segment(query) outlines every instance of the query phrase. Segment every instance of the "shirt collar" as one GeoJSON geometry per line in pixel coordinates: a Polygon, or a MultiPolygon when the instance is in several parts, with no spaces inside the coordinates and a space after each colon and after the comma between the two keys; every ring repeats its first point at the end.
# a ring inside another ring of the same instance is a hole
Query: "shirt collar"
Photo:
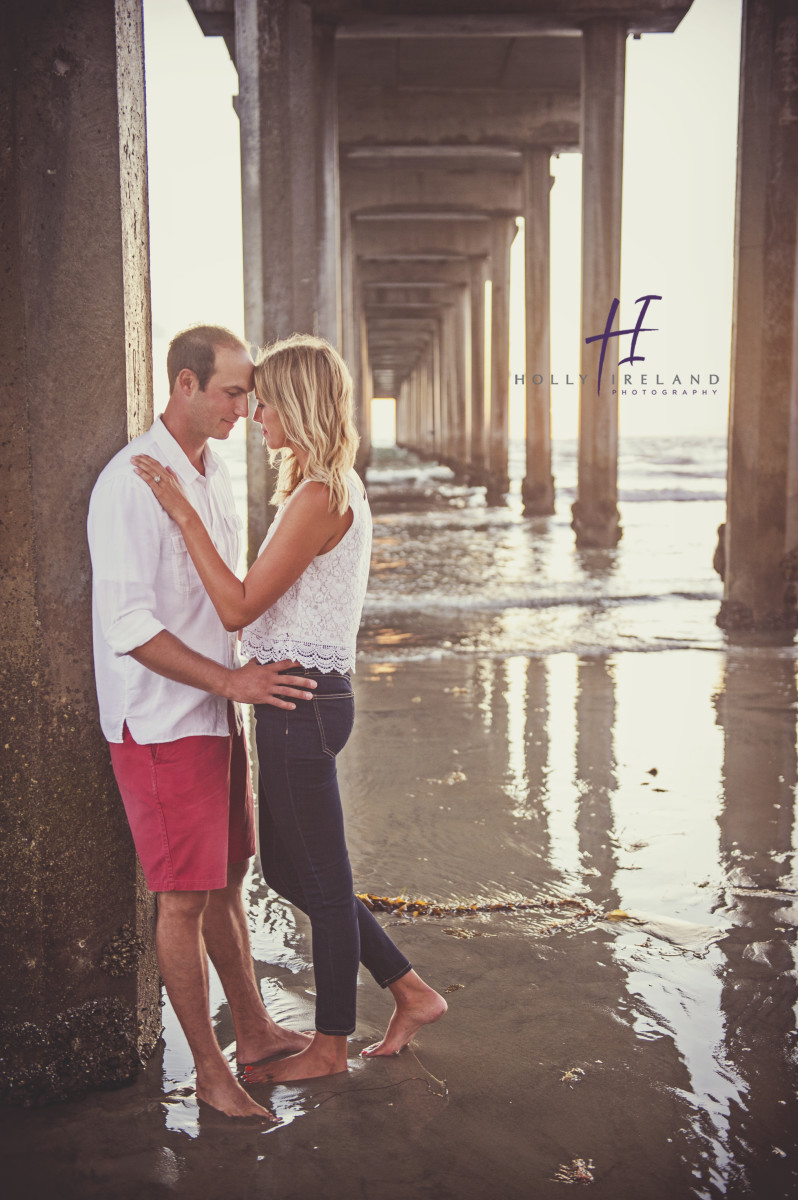
{"type": "MultiPolygon", "coordinates": [[[[160,415],[151,428],[153,439],[157,444],[168,464],[173,467],[180,478],[187,483],[192,483],[203,478],[202,474],[196,470],[180,445],[166,427],[160,415]]],[[[205,469],[205,478],[211,477],[218,470],[218,460],[207,443],[203,452],[203,461],[205,469]]]]}

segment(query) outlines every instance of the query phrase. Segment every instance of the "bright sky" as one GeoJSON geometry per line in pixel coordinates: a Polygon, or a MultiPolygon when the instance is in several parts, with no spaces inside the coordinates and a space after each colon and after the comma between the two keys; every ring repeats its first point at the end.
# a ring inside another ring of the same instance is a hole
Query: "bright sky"
{"type": "MultiPolygon", "coordinates": [[[[624,322],[634,324],[638,295],[660,293],[664,299],[650,307],[648,322],[660,330],[638,344],[647,361],[632,372],[664,377],[719,374],[717,397],[679,398],[641,395],[621,397],[621,433],[724,433],[728,400],[740,24],[740,0],[696,0],[674,35],[648,35],[628,41],[621,302],[624,322]]],[[[144,0],[156,412],[166,401],[165,356],[169,338],[184,326],[203,320],[243,330],[242,259],[238,122],[232,107],[238,79],[221,38],[204,38],[186,0],[144,0]]],[[[552,388],[553,432],[558,437],[576,436],[577,387],[564,385],[566,374],[575,380],[579,364],[580,156],[564,155],[552,163],[552,368],[559,385],[552,388]]],[[[522,234],[516,238],[512,307],[511,377],[524,371],[522,234]]],[[[523,387],[511,386],[511,425],[516,436],[523,431],[523,387]]]]}

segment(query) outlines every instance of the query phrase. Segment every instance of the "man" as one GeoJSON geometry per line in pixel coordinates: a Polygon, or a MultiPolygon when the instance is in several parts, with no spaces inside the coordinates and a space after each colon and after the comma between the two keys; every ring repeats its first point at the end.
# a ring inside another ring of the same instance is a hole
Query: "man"
{"type": "Polygon", "coordinates": [[[214,1036],[209,1009],[206,949],[219,974],[234,1020],[238,1064],[251,1063],[277,1053],[302,1050],[309,1038],[278,1026],[266,1012],[254,975],[241,889],[250,858],[255,852],[253,805],[243,733],[237,730],[233,701],[290,707],[311,697],[314,681],[280,674],[290,663],[236,665],[235,637],[224,630],[191,562],[178,529],[130,465],[132,454],[147,452],[174,469],[228,565],[237,568],[240,530],[227,469],[207,445],[209,438],[226,439],[240,417],[247,417],[254,365],[244,344],[227,329],[203,325],[177,334],[170,346],[167,361],[170,397],[162,417],[112,459],[99,476],[90,501],[88,531],[93,570],[94,658],[101,724],[148,887],[158,895],[156,943],[162,978],[195,1059],[198,1099],[231,1116],[270,1116],[238,1083],[214,1036]]]}

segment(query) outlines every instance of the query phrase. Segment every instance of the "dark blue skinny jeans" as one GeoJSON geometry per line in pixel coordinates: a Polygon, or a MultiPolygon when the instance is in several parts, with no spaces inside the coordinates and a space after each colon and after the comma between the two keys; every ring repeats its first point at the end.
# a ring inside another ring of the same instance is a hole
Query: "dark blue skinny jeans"
{"type": "Polygon", "coordinates": [[[326,673],[303,669],[302,674],[314,677],[318,685],[311,701],[298,701],[295,710],[282,710],[269,705],[255,705],[256,735],[259,763],[259,826],[262,869],[267,885],[310,917],[316,990],[316,1029],[325,1035],[346,1036],[354,1032],[356,1021],[356,992],[358,965],[361,961],[383,988],[407,973],[412,967],[362,902],[355,897],[337,778],[336,757],[349,739],[354,719],[354,699],[349,677],[336,672],[326,673]]]}

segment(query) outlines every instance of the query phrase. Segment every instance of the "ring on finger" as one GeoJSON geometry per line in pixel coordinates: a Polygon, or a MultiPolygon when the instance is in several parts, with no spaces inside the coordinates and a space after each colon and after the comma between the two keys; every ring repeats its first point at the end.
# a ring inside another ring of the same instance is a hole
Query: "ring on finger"
{"type": "Polygon", "coordinates": [[[153,476],[153,481],[158,484],[161,480],[161,478],[160,474],[156,474],[158,475],[153,476]]]}

